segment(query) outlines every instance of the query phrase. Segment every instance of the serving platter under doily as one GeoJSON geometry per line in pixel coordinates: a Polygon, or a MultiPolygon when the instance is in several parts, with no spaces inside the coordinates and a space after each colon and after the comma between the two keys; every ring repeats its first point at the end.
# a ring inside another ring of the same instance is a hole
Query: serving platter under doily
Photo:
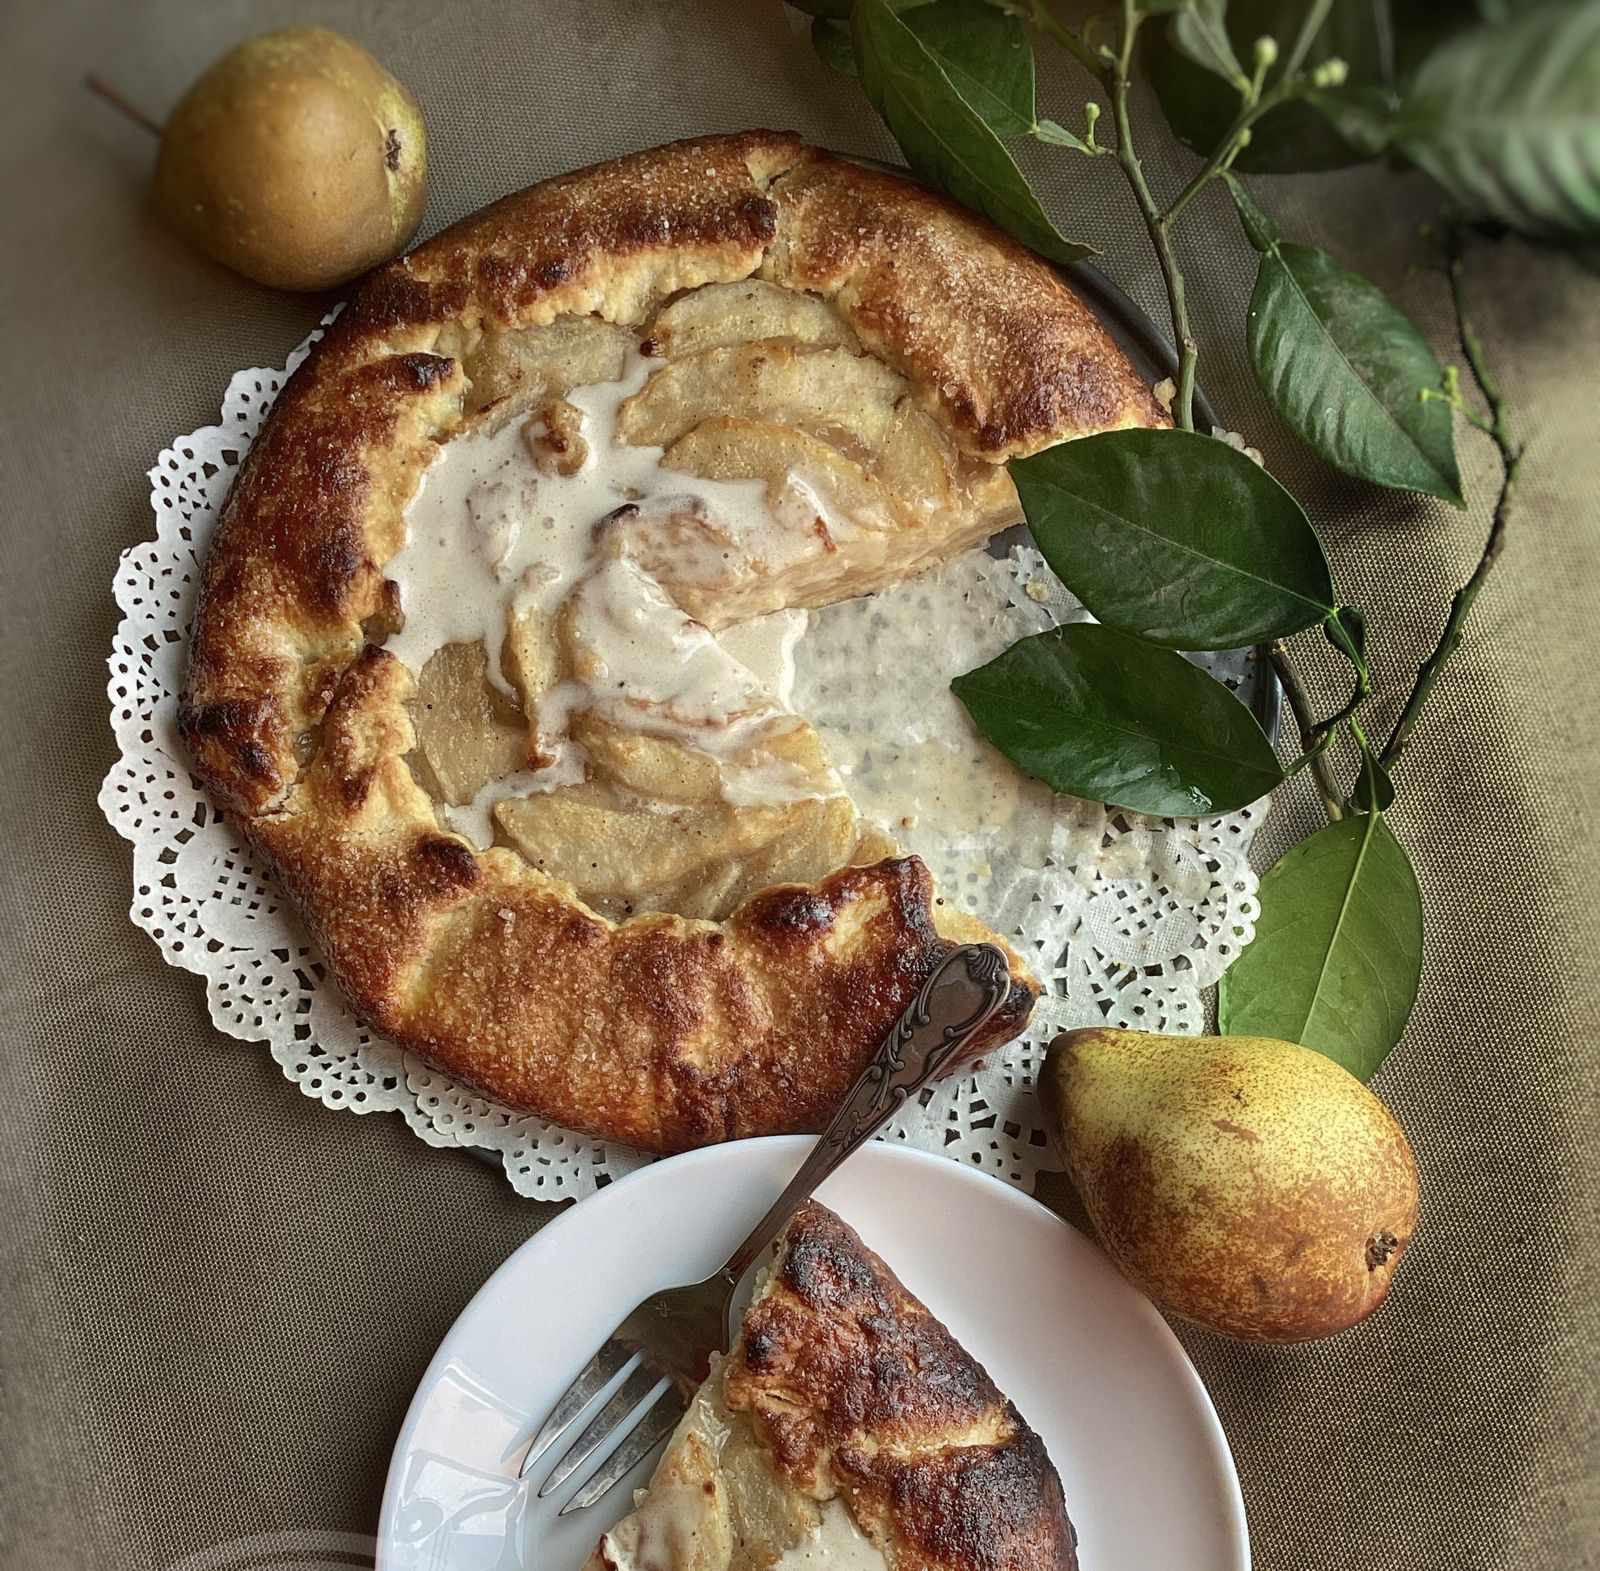
{"type": "MultiPolygon", "coordinates": [[[[132,921],[152,937],[167,961],[204,977],[211,1016],[221,1031],[245,1041],[265,1043],[289,1080],[333,1109],[398,1112],[429,1145],[468,1147],[499,1162],[517,1192],[540,1199],[578,1198],[647,1160],[635,1151],[558,1128],[485,1099],[368,1030],[343,1003],[296,914],[231,822],[208,799],[190,772],[174,723],[200,566],[232,479],[279,391],[318,335],[314,332],[279,369],[246,368],[230,380],[219,423],[176,439],[149,471],[156,535],[122,554],[113,589],[123,616],[112,645],[108,691],[119,752],[99,795],[108,822],[133,845],[132,921]]],[[[1256,882],[1247,853],[1266,804],[1203,820],[1154,820],[1056,797],[1021,868],[1014,843],[964,836],[962,846],[909,845],[929,860],[948,897],[985,914],[1029,959],[1046,990],[1027,1034],[978,1066],[954,1074],[898,1116],[883,1138],[947,1155],[1024,1188],[1055,1162],[1033,1087],[1046,1043],[1062,1027],[1094,1023],[1193,1033],[1204,1028],[1203,994],[1253,933],[1256,882]],[[1011,866],[997,912],[995,867],[1011,866]]],[[[916,579],[889,594],[953,596],[1015,618],[1012,638],[1085,613],[1047,572],[1021,528],[996,542],[959,586],[916,579]]],[[[1170,374],[1170,351],[1150,321],[1098,271],[1081,263],[1064,271],[1152,383],[1170,374]]],[[[1277,692],[1263,664],[1244,651],[1204,658],[1272,730],[1277,692]]],[[[872,690],[872,666],[842,655],[853,647],[872,658],[870,601],[844,602],[828,631],[838,670],[859,669],[863,690],[872,690]]],[[[937,707],[951,673],[901,650],[893,668],[916,673],[927,706],[937,707]]],[[[863,700],[824,683],[840,745],[863,700]]]]}

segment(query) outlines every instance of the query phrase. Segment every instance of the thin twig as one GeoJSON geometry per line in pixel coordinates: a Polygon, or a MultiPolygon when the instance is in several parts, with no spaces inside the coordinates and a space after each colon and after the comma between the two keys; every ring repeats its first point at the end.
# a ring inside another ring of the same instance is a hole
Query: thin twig
{"type": "Polygon", "coordinates": [[[1458,227],[1449,230],[1447,272],[1462,350],[1491,416],[1487,429],[1502,462],[1502,480],[1486,542],[1475,570],[1453,597],[1445,626],[1433,650],[1419,668],[1411,692],[1378,758],[1385,768],[1390,770],[1411,739],[1421,714],[1445,666],[1462,642],[1466,620],[1482,587],[1503,549],[1524,450],[1512,440],[1506,403],[1487,366],[1482,342],[1468,315],[1464,294],[1462,240],[1458,227]]]}
{"type": "Polygon", "coordinates": [[[159,138],[163,135],[163,127],[131,102],[116,88],[94,73],[88,73],[84,79],[84,85],[131,120],[159,138]]]}
{"type": "Polygon", "coordinates": [[[1184,276],[1172,245],[1169,227],[1163,220],[1134,145],[1129,114],[1129,97],[1132,59],[1140,18],[1131,0],[1124,0],[1124,22],[1121,46],[1104,75],[1117,135],[1117,158],[1140,209],[1164,279],[1178,354],[1178,378],[1172,413],[1179,428],[1194,430],[1193,409],[1199,349],[1189,318],[1184,276]]]}
{"type": "Polygon", "coordinates": [[[1337,822],[1345,816],[1347,804],[1335,778],[1326,752],[1333,735],[1332,724],[1318,725],[1313,716],[1308,696],[1281,643],[1270,646],[1269,659],[1298,727],[1304,760],[1309,766],[1327,815],[1331,822],[1337,822]]]}

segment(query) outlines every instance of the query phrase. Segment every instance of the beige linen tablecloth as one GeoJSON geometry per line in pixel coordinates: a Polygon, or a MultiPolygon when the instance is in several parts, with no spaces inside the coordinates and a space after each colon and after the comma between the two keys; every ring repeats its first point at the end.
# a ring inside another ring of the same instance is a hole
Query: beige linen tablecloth
{"type": "MultiPolygon", "coordinates": [[[[169,969],[127,920],[130,858],[93,803],[112,750],[104,691],[116,554],[152,531],[143,472],[169,437],[210,421],[234,368],[280,362],[326,304],[248,285],[185,249],[144,212],[150,141],[86,95],[78,77],[94,67],[158,114],[221,48],[268,25],[320,20],[369,44],[415,90],[434,145],[430,229],[539,177],[674,136],[767,123],[880,157],[894,150],[855,90],[817,65],[779,0],[547,0],[525,4],[12,2],[3,14],[3,586],[4,971],[0,1239],[4,1271],[0,1563],[9,1571],[142,1571],[260,1533],[371,1533],[392,1438],[432,1348],[490,1269],[550,1216],[469,1155],[427,1149],[395,1119],[333,1116],[286,1085],[266,1052],[221,1036],[209,1023],[198,979],[169,969]]],[[[1418,862],[1431,922],[1422,1004],[1378,1085],[1411,1133],[1424,1171],[1424,1222],[1391,1306],[1366,1328],[1323,1345],[1261,1351],[1182,1331],[1230,1436],[1265,1571],[1573,1567],[1596,1564],[1596,778],[1595,615],[1600,609],[1600,429],[1592,398],[1600,286],[1574,266],[1511,243],[1473,256],[1470,282],[1488,345],[1532,450],[1509,551],[1401,775],[1395,822],[1418,862]]],[[[1389,688],[1423,653],[1484,529],[1488,455],[1465,441],[1476,505],[1469,515],[1365,489],[1322,469],[1273,425],[1241,359],[1241,318],[1254,261],[1220,199],[1183,233],[1209,345],[1203,380],[1230,423],[1250,433],[1323,525],[1347,596],[1368,609],[1389,688]]],[[[1431,189],[1370,170],[1257,185],[1288,235],[1322,245],[1393,292],[1447,351],[1449,327],[1438,279],[1410,272],[1431,189]]],[[[1158,284],[1113,169],[1065,155],[1035,158],[1066,228],[1100,245],[1110,272],[1155,310],[1158,284]]],[[[1264,858],[1313,825],[1303,793],[1289,791],[1262,839],[1264,858]]],[[[1076,119],[1059,70],[1043,83],[1048,113],[1076,119]]],[[[1187,161],[1159,153],[1158,180],[1187,161]]]]}

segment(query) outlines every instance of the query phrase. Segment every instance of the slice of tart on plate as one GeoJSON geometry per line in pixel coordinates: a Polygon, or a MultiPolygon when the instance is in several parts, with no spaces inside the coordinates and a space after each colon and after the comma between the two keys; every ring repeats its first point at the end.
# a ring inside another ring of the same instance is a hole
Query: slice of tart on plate
{"type": "Polygon", "coordinates": [[[818,1202],[809,1202],[796,1212],[744,1318],[737,1342],[698,1391],[634,1510],[601,1538],[584,1571],[887,1571],[1070,1571],[1078,1562],[1060,1481],[1042,1442],[973,1357],[838,1216],[818,1202]]]}

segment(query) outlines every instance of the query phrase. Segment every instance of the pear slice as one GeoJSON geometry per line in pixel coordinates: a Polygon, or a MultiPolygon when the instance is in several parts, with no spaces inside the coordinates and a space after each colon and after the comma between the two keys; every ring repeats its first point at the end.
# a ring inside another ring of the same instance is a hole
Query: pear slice
{"type": "Polygon", "coordinates": [[[502,648],[502,672],[519,694],[524,712],[531,717],[536,715],[540,701],[560,677],[561,656],[555,617],[525,604],[516,608],[510,619],[502,648]]]}
{"type": "Polygon", "coordinates": [[[587,710],[571,717],[571,736],[582,748],[592,773],[642,797],[670,803],[709,803],[721,799],[722,772],[717,760],[709,754],[672,739],[617,724],[587,710]]]}
{"type": "Polygon", "coordinates": [[[678,297],[661,311],[651,324],[645,339],[648,352],[673,357],[720,346],[760,340],[778,340],[855,349],[858,345],[854,334],[840,315],[822,298],[757,279],[706,285],[678,297]]]}
{"type": "Polygon", "coordinates": [[[595,781],[569,789],[505,800],[495,806],[495,819],[509,843],[540,871],[569,883],[588,906],[614,919],[644,911],[670,911],[691,917],[705,914],[709,902],[693,898],[730,861],[768,844],[793,817],[795,804],[735,808],[726,803],[688,804],[650,804],[633,801],[595,781]]]}
{"type": "Polygon", "coordinates": [[[715,480],[762,480],[771,521],[754,529],[692,507],[639,517],[630,528],[630,551],[643,570],[658,580],[690,615],[714,628],[784,607],[817,607],[876,588],[894,534],[914,530],[914,522],[869,471],[817,437],[767,422],[729,416],[706,420],[669,447],[662,465],[715,480]]]}
{"type": "Polygon", "coordinates": [[[957,475],[963,464],[952,443],[930,416],[906,399],[897,407],[894,420],[879,448],[871,468],[874,475],[915,514],[928,522],[961,504],[957,475]]]}
{"type": "Polygon", "coordinates": [[[525,767],[528,727],[516,708],[490,681],[486,651],[481,643],[445,645],[429,657],[419,677],[410,706],[416,738],[414,758],[422,785],[437,799],[455,806],[470,802],[486,783],[525,767]]]}
{"type": "Polygon", "coordinates": [[[542,327],[489,331],[464,357],[463,367],[470,381],[465,411],[470,415],[513,395],[530,405],[549,402],[574,388],[621,379],[636,342],[633,331],[593,316],[563,316],[542,327]]]}
{"type": "Polygon", "coordinates": [[[692,887],[681,889],[673,909],[685,916],[722,921],[751,895],[780,884],[813,884],[852,860],[852,851],[857,841],[855,809],[846,797],[837,796],[797,802],[788,808],[786,826],[758,849],[725,862],[692,887]]]}
{"type": "Polygon", "coordinates": [[[834,444],[859,461],[869,462],[886,441],[896,422],[896,406],[907,392],[905,380],[879,360],[836,348],[815,348],[760,342],[713,348],[668,363],[654,373],[645,387],[622,403],[617,431],[629,443],[668,446],[706,419],[737,411],[740,415],[796,428],[834,444]]]}

